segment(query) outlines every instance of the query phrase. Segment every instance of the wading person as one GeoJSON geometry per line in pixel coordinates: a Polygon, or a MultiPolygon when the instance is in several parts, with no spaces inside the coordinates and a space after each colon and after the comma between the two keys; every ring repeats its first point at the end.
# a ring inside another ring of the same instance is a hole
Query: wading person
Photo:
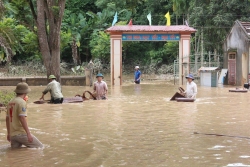
{"type": "Polygon", "coordinates": [[[22,83],[17,84],[16,88],[14,92],[16,93],[16,97],[14,98],[8,103],[6,117],[7,136],[7,140],[11,143],[11,147],[14,148],[18,148],[25,144],[26,147],[35,148],[41,148],[44,146],[43,145],[35,136],[31,134],[27,124],[27,105],[25,99],[25,98],[29,91],[30,93],[30,89],[26,83],[22,82],[22,83]]]}
{"type": "Polygon", "coordinates": [[[190,75],[186,76],[187,82],[186,91],[184,93],[186,98],[191,98],[196,99],[197,91],[197,87],[196,83],[193,82],[194,78],[192,74],[188,74],[190,75]]]}
{"type": "Polygon", "coordinates": [[[141,74],[140,69],[139,71],[139,66],[135,66],[135,71],[134,76],[135,80],[133,81],[137,84],[140,84],[141,74]]]}
{"type": "Polygon", "coordinates": [[[97,81],[94,84],[94,90],[93,94],[96,94],[96,99],[99,100],[105,100],[107,99],[107,95],[108,89],[106,82],[103,81],[103,77],[104,78],[102,74],[100,72],[98,75],[97,73],[96,79],[97,77],[97,81]]]}
{"type": "Polygon", "coordinates": [[[50,102],[54,104],[59,104],[63,102],[63,97],[61,89],[61,85],[60,83],[56,81],[56,77],[54,75],[50,75],[49,78],[50,83],[48,84],[46,89],[42,92],[43,94],[41,98],[40,99],[40,100],[44,100],[44,95],[48,92],[50,92],[51,97],[51,101],[50,102]]]}

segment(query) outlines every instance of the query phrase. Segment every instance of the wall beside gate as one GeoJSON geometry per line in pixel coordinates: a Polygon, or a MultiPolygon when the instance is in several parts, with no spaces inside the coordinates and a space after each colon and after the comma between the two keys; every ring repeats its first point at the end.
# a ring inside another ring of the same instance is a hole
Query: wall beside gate
{"type": "MultiPolygon", "coordinates": [[[[189,63],[189,69],[191,74],[193,74],[196,79],[199,80],[200,77],[199,72],[198,70],[202,67],[202,63],[200,62],[196,63],[193,62],[189,63]]],[[[210,64],[206,62],[207,63],[203,63],[203,67],[219,67],[221,70],[223,67],[223,62],[210,62],[210,64]]],[[[175,84],[178,84],[179,68],[179,63],[175,61],[174,64],[174,70],[175,84]]]]}

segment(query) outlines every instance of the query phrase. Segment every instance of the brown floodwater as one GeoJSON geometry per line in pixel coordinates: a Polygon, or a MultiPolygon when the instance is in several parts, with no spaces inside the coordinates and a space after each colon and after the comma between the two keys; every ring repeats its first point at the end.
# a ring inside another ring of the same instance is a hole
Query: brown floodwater
{"type": "MultiPolygon", "coordinates": [[[[250,139],[235,137],[228,137],[235,136],[250,137],[250,133],[249,129],[250,119],[249,105],[250,93],[228,93],[229,87],[204,87],[198,86],[198,91],[197,100],[193,103],[169,101],[172,95],[178,90],[178,86],[166,81],[143,81],[141,85],[135,85],[131,82],[126,82],[121,86],[109,87],[109,100],[105,101],[85,101],[82,103],[57,105],[47,104],[33,104],[32,102],[40,97],[44,86],[31,87],[32,91],[29,95],[28,110],[28,123],[32,133],[44,144],[45,149],[30,149],[24,148],[12,150],[6,138],[5,115],[4,111],[0,115],[0,167],[7,167],[11,166],[25,167],[29,166],[36,167],[48,167],[52,166],[69,167],[116,167],[120,166],[129,167],[163,167],[167,166],[171,167],[238,166],[250,166],[250,154],[249,149],[250,143],[250,139]],[[212,134],[230,135],[228,136],[220,136],[197,134],[193,132],[212,134]]],[[[82,93],[85,90],[93,89],[89,87],[77,87],[63,86],[63,93],[65,97],[72,97],[76,94],[82,93]]],[[[15,87],[0,87],[0,89],[6,89],[13,90],[15,87]]],[[[47,99],[50,95],[46,95],[47,99]]]]}

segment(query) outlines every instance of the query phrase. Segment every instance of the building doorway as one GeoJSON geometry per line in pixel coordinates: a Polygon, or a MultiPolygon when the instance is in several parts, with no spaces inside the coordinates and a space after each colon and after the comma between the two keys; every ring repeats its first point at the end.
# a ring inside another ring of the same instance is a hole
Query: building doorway
{"type": "Polygon", "coordinates": [[[231,85],[235,85],[236,83],[236,52],[229,52],[228,55],[228,84],[231,85]]]}

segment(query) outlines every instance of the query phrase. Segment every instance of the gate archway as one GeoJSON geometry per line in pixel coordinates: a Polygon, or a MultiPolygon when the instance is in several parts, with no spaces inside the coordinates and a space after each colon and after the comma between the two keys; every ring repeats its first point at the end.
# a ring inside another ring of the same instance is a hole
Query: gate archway
{"type": "Polygon", "coordinates": [[[179,41],[179,85],[183,85],[184,75],[189,72],[189,66],[190,44],[191,33],[197,32],[194,28],[184,25],[162,26],[152,26],[128,25],[123,26],[112,26],[105,31],[110,34],[110,43],[111,47],[110,53],[111,75],[111,85],[122,85],[122,41],[179,41]]]}

